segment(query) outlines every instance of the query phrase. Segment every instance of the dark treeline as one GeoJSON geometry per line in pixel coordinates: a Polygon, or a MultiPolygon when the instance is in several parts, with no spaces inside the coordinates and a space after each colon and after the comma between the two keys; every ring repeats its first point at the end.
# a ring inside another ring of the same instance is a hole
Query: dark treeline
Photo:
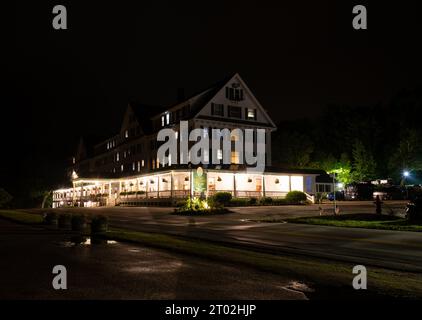
{"type": "Polygon", "coordinates": [[[278,131],[273,134],[273,164],[288,168],[316,168],[338,173],[342,182],[365,181],[373,179],[392,178],[397,182],[401,181],[403,170],[411,171],[415,183],[419,172],[422,168],[422,97],[421,90],[401,92],[388,105],[362,106],[328,106],[317,118],[282,122],[278,124],[278,131]]]}

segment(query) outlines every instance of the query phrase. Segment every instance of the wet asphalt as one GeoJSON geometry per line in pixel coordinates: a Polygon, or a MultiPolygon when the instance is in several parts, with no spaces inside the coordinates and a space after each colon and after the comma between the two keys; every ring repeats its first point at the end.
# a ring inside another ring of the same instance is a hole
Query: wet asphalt
{"type": "Polygon", "coordinates": [[[290,289],[296,279],[260,272],[247,268],[159,250],[131,244],[116,242],[95,244],[92,239],[87,238],[81,243],[72,242],[74,235],[60,231],[21,225],[0,219],[0,299],[166,299],[307,299],[302,292],[290,289]],[[67,290],[54,290],[52,283],[55,276],[52,272],[54,265],[62,265],[66,267],[67,275],[67,290]]]}

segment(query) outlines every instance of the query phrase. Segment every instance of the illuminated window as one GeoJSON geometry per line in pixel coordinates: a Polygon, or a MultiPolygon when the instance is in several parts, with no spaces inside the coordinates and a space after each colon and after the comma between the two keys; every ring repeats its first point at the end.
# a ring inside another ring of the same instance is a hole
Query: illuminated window
{"type": "Polygon", "coordinates": [[[203,128],[203,138],[207,138],[208,136],[208,131],[209,133],[208,128],[203,128]]]}
{"type": "Polygon", "coordinates": [[[236,130],[236,131],[231,132],[231,141],[239,141],[239,131],[236,130]]]}
{"type": "Polygon", "coordinates": [[[247,119],[250,120],[256,120],[256,109],[252,109],[248,108],[247,111],[247,119]]]}
{"type": "Polygon", "coordinates": [[[235,164],[239,164],[239,152],[237,151],[232,151],[231,154],[231,163],[235,164]]]}
{"type": "Polygon", "coordinates": [[[155,169],[155,161],[153,158],[152,163],[152,169],[155,169]]]}
{"type": "Polygon", "coordinates": [[[172,161],[171,154],[169,154],[168,159],[168,165],[171,166],[172,165],[172,161]]]}
{"type": "Polygon", "coordinates": [[[164,128],[165,124],[165,116],[162,116],[161,119],[161,124],[164,128]]]}
{"type": "Polygon", "coordinates": [[[141,169],[141,164],[139,160],[137,163],[137,169],[139,173],[141,169]]]}
{"type": "Polygon", "coordinates": [[[134,161],[132,165],[132,170],[135,171],[136,170],[136,166],[134,161]]]}
{"type": "Polygon", "coordinates": [[[144,163],[145,164],[143,159],[141,162],[142,167],[144,167],[144,163]]]}
{"type": "Polygon", "coordinates": [[[125,138],[128,138],[129,137],[129,133],[127,129],[125,132],[125,138]]]}
{"type": "Polygon", "coordinates": [[[170,113],[167,113],[166,116],[166,124],[168,125],[170,122],[170,113]]]}
{"type": "Polygon", "coordinates": [[[116,155],[116,160],[118,163],[119,159],[119,152],[117,152],[116,155]]]}
{"type": "Polygon", "coordinates": [[[124,170],[124,165],[122,163],[121,168],[121,172],[125,171],[124,170]]]}
{"type": "Polygon", "coordinates": [[[291,190],[294,191],[302,191],[303,193],[304,189],[303,176],[291,176],[291,190]]]}
{"type": "Polygon", "coordinates": [[[218,149],[217,152],[217,159],[222,160],[223,158],[223,154],[222,149],[218,149]]]}

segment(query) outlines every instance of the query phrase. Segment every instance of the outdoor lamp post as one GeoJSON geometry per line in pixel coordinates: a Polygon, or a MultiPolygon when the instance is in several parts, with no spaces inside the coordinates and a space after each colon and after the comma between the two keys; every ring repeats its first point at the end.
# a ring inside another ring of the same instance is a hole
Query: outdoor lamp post
{"type": "Polygon", "coordinates": [[[404,170],[403,173],[403,186],[405,187],[406,191],[406,198],[409,199],[409,195],[408,188],[406,186],[406,178],[410,176],[410,172],[408,170],[404,170]]]}

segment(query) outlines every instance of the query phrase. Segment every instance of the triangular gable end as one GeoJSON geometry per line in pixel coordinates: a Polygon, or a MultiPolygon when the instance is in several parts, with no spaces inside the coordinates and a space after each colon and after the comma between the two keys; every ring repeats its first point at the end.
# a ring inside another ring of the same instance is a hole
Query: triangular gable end
{"type": "MultiPolygon", "coordinates": [[[[271,127],[275,128],[276,130],[276,126],[265,110],[243,80],[237,72],[236,74],[223,84],[220,88],[195,115],[195,118],[199,116],[207,116],[211,115],[211,103],[224,104],[222,105],[228,106],[226,105],[240,106],[243,108],[253,108],[257,109],[258,115],[257,122],[262,123],[267,123],[271,127]],[[226,97],[226,87],[230,87],[232,86],[240,86],[241,89],[243,89],[243,101],[232,101],[226,97]]],[[[242,113],[242,119],[244,119],[244,115],[242,113]]],[[[225,114],[226,119],[228,114],[225,114]]]]}

